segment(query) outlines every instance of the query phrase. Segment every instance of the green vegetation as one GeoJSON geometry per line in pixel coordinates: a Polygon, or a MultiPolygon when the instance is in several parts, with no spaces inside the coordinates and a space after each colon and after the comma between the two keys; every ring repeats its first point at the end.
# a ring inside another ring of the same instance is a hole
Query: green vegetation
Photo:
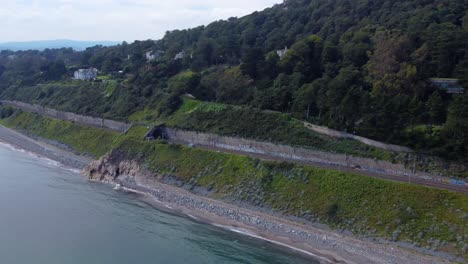
{"type": "Polygon", "coordinates": [[[8,106],[4,106],[0,105],[0,119],[3,119],[11,116],[15,111],[15,109],[11,107],[8,106]]]}
{"type": "MultiPolygon", "coordinates": [[[[137,41],[109,47],[97,46],[78,53],[68,49],[56,49],[41,51],[0,51],[0,97],[41,104],[63,110],[124,120],[133,113],[149,107],[156,109],[158,114],[171,114],[180,104],[179,95],[188,93],[203,101],[242,105],[256,109],[279,111],[299,119],[336,129],[349,131],[368,138],[411,147],[421,152],[460,162],[466,162],[468,155],[468,137],[466,131],[467,111],[463,111],[468,94],[449,94],[445,89],[431,84],[430,78],[442,80],[459,79],[459,86],[468,88],[468,27],[467,2],[458,0],[380,0],[368,1],[289,0],[262,11],[240,18],[234,18],[187,30],[171,30],[160,40],[137,41]],[[94,66],[100,71],[102,84],[66,81],[77,68],[94,66]],[[441,127],[440,133],[425,129],[409,134],[407,129],[416,126],[441,127]],[[145,56],[146,51],[158,55],[157,59],[148,61],[145,56]],[[174,60],[175,54],[184,53],[184,58],[174,60]],[[288,46],[287,52],[278,56],[278,52],[288,46]]],[[[226,124],[216,124],[220,131],[226,124]]],[[[213,123],[219,121],[215,115],[213,123]]]]}
{"type": "Polygon", "coordinates": [[[109,131],[105,130],[78,125],[71,122],[66,122],[40,116],[36,114],[24,112],[17,112],[8,118],[1,120],[1,124],[14,129],[28,133],[41,138],[58,141],[71,147],[80,153],[89,154],[93,155],[95,157],[99,157],[103,155],[111,149],[113,144],[119,138],[119,133],[109,131]]]}
{"type": "Polygon", "coordinates": [[[95,79],[103,81],[108,81],[112,79],[112,76],[110,75],[102,75],[100,76],[99,76],[95,79]]]}
{"type": "Polygon", "coordinates": [[[117,89],[118,83],[116,80],[109,80],[104,82],[105,86],[105,97],[109,97],[112,96],[116,89],[117,89]]]}
{"type": "MultiPolygon", "coordinates": [[[[13,85],[0,96],[1,100],[7,98],[47,106],[59,110],[94,116],[101,116],[107,118],[118,120],[125,120],[129,114],[140,109],[140,106],[145,100],[139,97],[139,93],[145,92],[149,89],[139,90],[142,89],[133,85],[116,80],[111,80],[99,82],[86,82],[74,80],[63,80],[61,81],[54,81],[27,86],[21,86],[13,85]]],[[[154,101],[159,101],[161,93],[157,94],[152,94],[154,101]]]]}
{"type": "Polygon", "coordinates": [[[130,160],[137,159],[151,171],[161,175],[172,175],[190,186],[201,186],[212,191],[211,196],[216,198],[240,200],[254,205],[271,208],[286,214],[326,223],[337,229],[347,229],[356,233],[373,235],[398,240],[415,242],[422,246],[436,246],[441,250],[449,252],[461,252],[462,244],[457,242],[457,236],[463,235],[468,207],[468,197],[462,194],[412,185],[381,180],[343,172],[289,164],[263,161],[243,156],[219,153],[177,145],[129,139],[121,141],[114,151],[114,155],[121,155],[130,160]]]}
{"type": "MultiPolygon", "coordinates": [[[[113,154],[129,160],[137,160],[149,170],[160,175],[170,175],[191,186],[200,186],[210,190],[210,196],[214,198],[237,200],[258,206],[270,208],[276,211],[313,221],[325,223],[336,229],[346,229],[356,233],[414,242],[422,246],[436,247],[440,250],[452,253],[461,251],[464,243],[457,240],[457,236],[463,234],[468,208],[468,196],[441,190],[365,177],[360,175],[285,163],[269,162],[243,156],[215,152],[157,141],[149,142],[142,139],[149,127],[135,126],[125,135],[39,116],[35,114],[17,111],[10,116],[0,120],[1,124],[40,137],[61,142],[70,146],[80,153],[90,153],[97,157],[111,150],[113,154]]],[[[189,100],[180,108],[190,112],[194,106],[200,106],[199,102],[189,100]]],[[[212,111],[223,111],[226,106],[213,104],[201,108],[212,111]]],[[[174,117],[182,114],[175,112],[174,117]]]]}
{"type": "Polygon", "coordinates": [[[175,93],[179,94],[183,94],[194,89],[198,84],[200,80],[200,76],[192,71],[188,70],[179,73],[169,79],[168,84],[169,89],[175,93]]]}
{"type": "MultiPolygon", "coordinates": [[[[305,129],[299,119],[386,142],[405,145],[420,151],[456,161],[454,168],[465,173],[468,156],[468,94],[450,94],[430,83],[429,78],[457,78],[461,86],[468,87],[468,2],[457,0],[377,0],[371,1],[287,0],[271,8],[240,18],[234,18],[187,30],[169,31],[162,40],[137,41],[110,47],[95,46],[79,53],[67,48],[39,51],[0,51],[0,98],[35,103],[60,110],[121,120],[132,120],[150,124],[161,123],[174,127],[302,146],[320,150],[388,160],[399,159],[397,155],[348,140],[338,140],[320,135],[305,129]],[[77,68],[95,66],[103,75],[100,82],[71,81],[70,77],[77,68]],[[147,61],[144,55],[149,50],[161,56],[157,60],[147,61]],[[186,93],[195,96],[198,100],[180,99],[186,93]],[[288,50],[281,58],[276,52],[286,46],[288,50]],[[183,59],[173,60],[180,51],[187,55],[183,59]]],[[[385,181],[337,171],[260,161],[255,159],[142,140],[146,127],[135,127],[126,135],[78,125],[2,108],[0,114],[2,124],[43,138],[60,141],[80,152],[100,156],[112,149],[130,159],[137,159],[153,172],[171,174],[188,184],[202,186],[213,191],[213,197],[241,200],[254,205],[269,207],[288,214],[327,223],[333,227],[350,229],[354,232],[406,240],[452,253],[459,252],[466,258],[466,234],[468,199],[466,195],[417,186],[385,181]]],[[[434,166],[429,157],[424,164],[415,164],[419,169],[434,166]]]]}
{"type": "Polygon", "coordinates": [[[308,129],[299,121],[286,114],[278,112],[266,111],[240,106],[235,106],[216,103],[203,102],[191,99],[184,98],[183,103],[179,109],[172,114],[165,116],[160,116],[157,111],[146,108],[145,110],[137,112],[130,116],[130,120],[135,121],[164,123],[171,127],[213,133],[226,136],[235,136],[296,146],[300,146],[324,151],[348,154],[358,156],[375,158],[383,160],[392,161],[398,154],[371,147],[354,140],[349,140],[337,139],[319,134],[308,129]]]}

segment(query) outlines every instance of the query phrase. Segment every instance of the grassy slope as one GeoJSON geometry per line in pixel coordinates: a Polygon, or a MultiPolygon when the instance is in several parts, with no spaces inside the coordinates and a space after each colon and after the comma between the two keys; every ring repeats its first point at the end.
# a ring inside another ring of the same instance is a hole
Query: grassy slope
{"type": "Polygon", "coordinates": [[[264,112],[254,109],[237,106],[231,106],[222,104],[203,102],[185,98],[181,107],[175,112],[168,117],[158,118],[155,110],[147,109],[143,111],[137,112],[130,116],[130,121],[157,122],[165,122],[168,126],[212,133],[229,136],[236,136],[297,146],[302,146],[318,150],[339,153],[343,153],[357,156],[375,158],[390,161],[394,160],[397,154],[395,153],[371,147],[354,140],[349,140],[337,139],[319,134],[308,129],[300,122],[285,114],[274,112],[264,112]]]}
{"type": "Polygon", "coordinates": [[[457,237],[463,234],[463,227],[467,225],[466,212],[468,212],[468,196],[441,190],[371,178],[353,174],[336,171],[283,163],[268,162],[237,155],[219,153],[199,149],[142,140],[147,128],[139,126],[132,128],[126,136],[95,128],[85,127],[28,113],[18,112],[0,123],[42,137],[60,141],[73,147],[77,150],[99,156],[112,149],[117,150],[131,159],[137,159],[152,171],[161,174],[170,174],[187,183],[213,189],[213,197],[240,200],[256,205],[269,207],[280,212],[326,223],[335,228],[345,228],[358,233],[376,235],[382,237],[391,237],[400,232],[398,239],[416,242],[423,246],[434,246],[432,241],[439,240],[439,249],[449,252],[460,252],[462,245],[457,242],[457,237]]]}
{"type": "Polygon", "coordinates": [[[45,139],[55,140],[70,146],[80,153],[90,154],[96,157],[100,157],[101,156],[111,149],[112,145],[119,136],[119,133],[105,130],[78,125],[71,122],[66,122],[40,116],[36,114],[24,112],[16,112],[14,115],[6,119],[1,120],[1,124],[19,131],[23,131],[45,139]]]}
{"type": "Polygon", "coordinates": [[[464,165],[456,162],[451,163],[435,157],[414,153],[410,155],[388,151],[366,145],[355,140],[345,139],[338,139],[320,134],[305,128],[301,122],[287,115],[276,112],[262,112],[255,109],[201,101],[185,98],[179,109],[167,117],[160,117],[156,109],[148,107],[142,111],[136,112],[130,116],[130,120],[154,124],[165,123],[169,126],[179,128],[230,136],[238,136],[253,139],[309,148],[327,152],[345,154],[361,157],[378,159],[397,163],[413,165],[414,160],[419,171],[425,171],[435,174],[439,174],[466,179],[468,175],[464,165]]]}
{"type": "Polygon", "coordinates": [[[344,228],[359,233],[391,238],[395,236],[401,240],[412,241],[424,246],[433,246],[431,241],[440,240],[439,249],[451,252],[460,251],[461,245],[454,245],[458,236],[463,234],[463,218],[468,210],[468,196],[441,190],[371,178],[349,173],[290,164],[261,161],[247,157],[213,152],[189,147],[127,139],[121,142],[117,148],[129,158],[139,157],[140,161],[152,171],[162,174],[170,174],[187,183],[205,187],[214,191],[213,197],[241,200],[255,205],[266,206],[287,214],[317,220],[328,224],[336,228],[344,228]]]}

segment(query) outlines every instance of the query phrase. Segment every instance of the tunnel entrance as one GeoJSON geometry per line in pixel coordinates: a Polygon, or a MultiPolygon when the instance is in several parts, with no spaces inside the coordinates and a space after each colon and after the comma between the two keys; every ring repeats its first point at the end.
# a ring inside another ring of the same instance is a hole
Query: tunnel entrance
{"type": "Polygon", "coordinates": [[[145,139],[151,141],[159,138],[162,139],[167,139],[167,136],[165,132],[166,130],[166,128],[164,124],[153,127],[145,136],[145,139]]]}

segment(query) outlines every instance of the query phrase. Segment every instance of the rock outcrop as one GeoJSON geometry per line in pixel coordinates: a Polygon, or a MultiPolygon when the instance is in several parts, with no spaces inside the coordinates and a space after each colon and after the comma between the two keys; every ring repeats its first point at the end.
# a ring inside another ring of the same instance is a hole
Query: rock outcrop
{"type": "Polygon", "coordinates": [[[141,168],[137,161],[132,161],[119,159],[119,156],[114,153],[115,152],[110,152],[98,160],[94,161],[83,169],[83,174],[88,177],[89,180],[94,181],[105,182],[110,183],[114,183],[122,177],[127,178],[133,178],[140,177],[143,175],[148,175],[141,168]]]}

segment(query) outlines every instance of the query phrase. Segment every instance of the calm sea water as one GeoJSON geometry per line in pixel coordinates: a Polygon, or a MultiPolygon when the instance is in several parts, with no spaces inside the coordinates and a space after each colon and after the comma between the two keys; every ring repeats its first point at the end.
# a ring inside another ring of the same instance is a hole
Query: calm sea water
{"type": "Polygon", "coordinates": [[[53,264],[108,264],[134,263],[173,264],[247,263],[286,264],[319,263],[305,259],[264,242],[194,222],[185,218],[162,212],[141,201],[135,195],[114,191],[108,186],[88,182],[78,173],[26,153],[11,149],[0,144],[0,263],[16,264],[42,263],[53,264]]]}

